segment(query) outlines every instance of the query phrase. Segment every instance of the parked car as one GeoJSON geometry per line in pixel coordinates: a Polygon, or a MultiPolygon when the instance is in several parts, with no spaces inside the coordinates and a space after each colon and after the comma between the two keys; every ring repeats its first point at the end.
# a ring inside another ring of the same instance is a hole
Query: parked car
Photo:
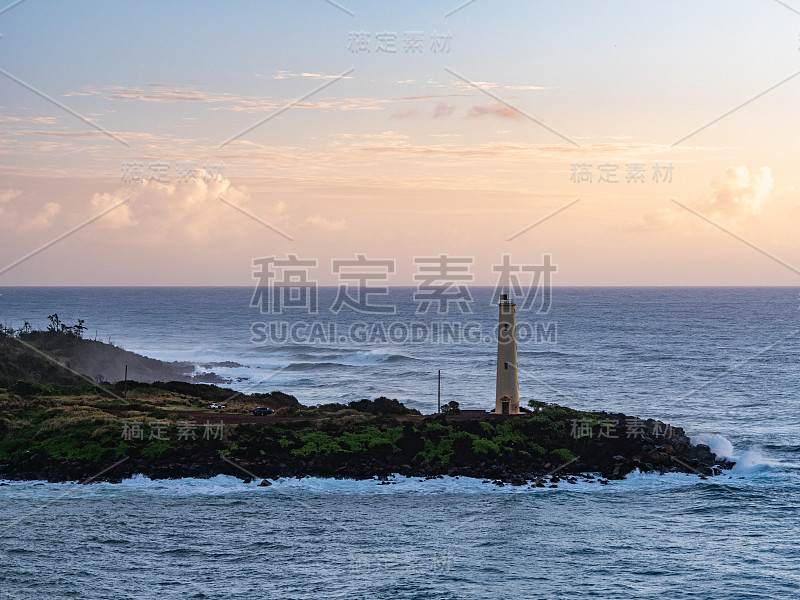
{"type": "Polygon", "coordinates": [[[261,416],[273,414],[274,412],[271,408],[267,407],[255,407],[253,410],[253,414],[256,416],[261,416]]]}
{"type": "Polygon", "coordinates": [[[211,403],[207,405],[208,410],[209,409],[222,409],[226,408],[226,405],[222,405],[214,403],[211,403]]]}

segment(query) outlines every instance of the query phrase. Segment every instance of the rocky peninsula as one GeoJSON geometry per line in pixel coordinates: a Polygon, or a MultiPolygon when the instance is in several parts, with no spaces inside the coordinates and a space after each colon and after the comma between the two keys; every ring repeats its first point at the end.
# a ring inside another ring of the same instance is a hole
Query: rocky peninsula
{"type": "Polygon", "coordinates": [[[682,472],[712,478],[733,464],[715,456],[707,445],[693,445],[683,429],[658,421],[621,414],[582,411],[538,401],[520,415],[499,415],[448,407],[448,414],[423,415],[392,399],[359,400],[308,407],[286,393],[245,394],[214,385],[177,381],[109,382],[78,376],[84,347],[97,365],[100,357],[112,357],[111,364],[130,359],[117,347],[59,332],[38,332],[34,335],[1,335],[0,345],[0,480],[116,482],[139,473],[154,479],[189,477],[207,478],[222,474],[266,481],[281,477],[385,478],[391,474],[428,478],[450,475],[478,478],[501,485],[551,486],[576,481],[577,476],[602,483],[623,478],[634,470],[657,473],[682,472]],[[267,406],[275,412],[268,415],[253,415],[254,407],[267,406]],[[51,357],[60,352],[71,357],[67,365],[51,357]]]}

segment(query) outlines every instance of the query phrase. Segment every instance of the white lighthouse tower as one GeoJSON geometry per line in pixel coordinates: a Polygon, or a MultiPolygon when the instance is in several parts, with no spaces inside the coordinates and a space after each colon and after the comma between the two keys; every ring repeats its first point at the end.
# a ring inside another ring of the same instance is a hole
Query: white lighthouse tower
{"type": "Polygon", "coordinates": [[[515,329],[515,302],[508,299],[508,294],[501,294],[499,304],[498,350],[497,357],[496,402],[495,413],[506,414],[519,414],[519,395],[517,361],[517,351],[515,329]]]}

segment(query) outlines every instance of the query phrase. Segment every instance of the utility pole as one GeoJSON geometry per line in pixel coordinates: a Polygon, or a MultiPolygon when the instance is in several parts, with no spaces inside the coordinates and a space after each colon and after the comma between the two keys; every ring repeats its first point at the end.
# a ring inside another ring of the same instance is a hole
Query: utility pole
{"type": "Polygon", "coordinates": [[[441,413],[441,370],[439,370],[438,373],[438,413],[441,413]]]}
{"type": "Polygon", "coordinates": [[[128,370],[128,366],[126,365],[125,364],[124,393],[124,399],[127,399],[127,384],[128,370]]]}

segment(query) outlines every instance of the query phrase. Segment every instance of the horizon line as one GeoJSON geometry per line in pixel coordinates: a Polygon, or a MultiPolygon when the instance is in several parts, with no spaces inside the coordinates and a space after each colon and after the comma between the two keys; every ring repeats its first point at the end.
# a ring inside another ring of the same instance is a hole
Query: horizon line
{"type": "MultiPolygon", "coordinates": [[[[551,285],[550,289],[800,289],[800,285],[782,285],[778,284],[768,285],[708,285],[686,284],[644,285],[551,285]]],[[[228,289],[253,289],[253,285],[119,285],[98,284],[94,285],[0,285],[0,289],[104,289],[228,289]]],[[[419,286],[409,285],[388,285],[387,289],[417,289],[419,286]]],[[[466,285],[471,289],[495,289],[499,286],[489,285],[466,285]]],[[[335,289],[339,287],[336,283],[329,285],[317,285],[317,289],[335,289]]],[[[273,286],[277,287],[306,287],[304,286],[273,286]]],[[[439,287],[453,287],[444,285],[439,287]]]]}

